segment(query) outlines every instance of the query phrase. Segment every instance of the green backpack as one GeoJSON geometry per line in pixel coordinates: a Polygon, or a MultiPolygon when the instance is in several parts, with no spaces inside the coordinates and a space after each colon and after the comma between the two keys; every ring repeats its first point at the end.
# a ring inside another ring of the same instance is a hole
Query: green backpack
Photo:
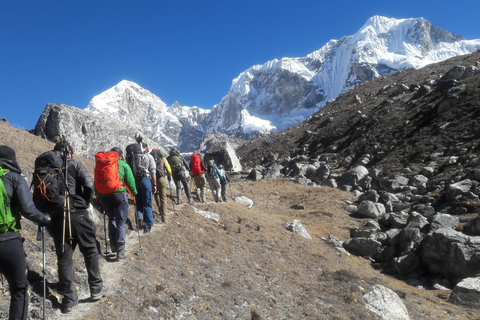
{"type": "Polygon", "coordinates": [[[2,178],[5,173],[9,171],[8,169],[3,169],[0,165],[0,233],[6,233],[7,230],[14,231],[20,231],[14,227],[17,225],[17,219],[12,214],[12,210],[9,203],[8,198],[7,192],[4,185],[2,178]]]}
{"type": "Polygon", "coordinates": [[[183,168],[183,164],[181,158],[181,154],[179,150],[175,149],[172,149],[168,158],[168,161],[172,171],[174,172],[178,172],[182,170],[183,168]]]}

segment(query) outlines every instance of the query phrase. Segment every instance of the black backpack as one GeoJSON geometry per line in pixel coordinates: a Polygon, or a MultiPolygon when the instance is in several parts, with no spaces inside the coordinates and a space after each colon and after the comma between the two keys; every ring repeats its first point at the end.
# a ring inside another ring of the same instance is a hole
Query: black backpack
{"type": "Polygon", "coordinates": [[[156,167],[156,172],[157,178],[159,178],[165,176],[166,174],[164,162],[164,158],[159,149],[154,149],[150,152],[153,157],[155,161],[156,167]]]}
{"type": "Polygon", "coordinates": [[[209,160],[207,166],[207,177],[209,178],[213,178],[215,179],[219,177],[217,170],[217,168],[215,163],[213,160],[209,160]]]}
{"type": "Polygon", "coordinates": [[[59,214],[65,209],[66,188],[64,155],[59,151],[47,151],[36,158],[32,184],[34,185],[33,198],[36,208],[44,213],[59,214]]]}
{"type": "Polygon", "coordinates": [[[143,152],[141,146],[137,143],[131,144],[126,147],[126,159],[125,157],[126,162],[130,167],[132,171],[135,178],[140,179],[147,175],[147,170],[145,160],[143,156],[143,152]]]}

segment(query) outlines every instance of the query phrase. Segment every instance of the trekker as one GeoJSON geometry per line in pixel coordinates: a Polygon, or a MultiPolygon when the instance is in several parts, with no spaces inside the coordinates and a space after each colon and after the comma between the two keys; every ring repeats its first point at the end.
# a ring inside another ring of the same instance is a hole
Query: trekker
{"type": "Polygon", "coordinates": [[[208,161],[207,168],[207,179],[215,202],[219,202],[221,198],[221,191],[220,174],[218,169],[213,159],[212,159],[208,161]]]}
{"type": "Polygon", "coordinates": [[[196,189],[197,198],[199,199],[199,202],[206,203],[205,189],[206,181],[205,177],[205,173],[206,169],[203,161],[199,154],[193,153],[190,158],[190,166],[193,178],[195,183],[196,189]]]}
{"type": "Polygon", "coordinates": [[[73,150],[68,142],[61,142],[56,144],[53,151],[49,151],[54,157],[62,159],[66,162],[67,179],[66,183],[70,205],[70,214],[66,215],[64,211],[57,208],[52,208],[52,222],[49,231],[53,238],[56,250],[57,257],[59,284],[59,292],[63,294],[62,305],[62,313],[71,313],[78,303],[78,294],[74,284],[73,254],[77,244],[83,256],[88,275],[88,282],[90,290],[90,301],[97,301],[108,291],[108,287],[104,285],[100,274],[99,263],[99,256],[96,244],[96,227],[94,223],[89,217],[87,210],[91,201],[94,191],[94,182],[83,164],[72,159],[73,150]]]}
{"type": "Polygon", "coordinates": [[[182,204],[182,197],[181,193],[182,189],[182,184],[185,191],[186,195],[190,204],[192,203],[192,199],[188,184],[189,176],[188,172],[190,171],[189,166],[181,155],[180,150],[173,148],[170,152],[167,158],[168,163],[169,162],[172,172],[172,176],[176,187],[177,199],[177,204],[182,204]]]}
{"type": "Polygon", "coordinates": [[[166,221],[167,205],[167,188],[168,190],[167,178],[168,176],[168,181],[171,181],[172,172],[169,164],[167,160],[159,149],[155,148],[150,153],[153,157],[155,161],[156,167],[156,177],[157,191],[154,195],[155,200],[157,205],[162,222],[165,223],[166,221]]]}
{"type": "Polygon", "coordinates": [[[137,170],[132,169],[135,179],[137,191],[136,203],[137,217],[139,221],[139,227],[143,227],[144,233],[150,233],[154,222],[152,207],[152,194],[156,193],[157,189],[156,180],[156,167],[154,159],[148,152],[148,146],[145,142],[141,143],[142,149],[141,159],[142,163],[141,166],[142,167],[140,174],[136,174],[137,170]]]}
{"type": "Polygon", "coordinates": [[[0,152],[0,199],[3,199],[0,211],[0,273],[4,275],[7,280],[10,293],[9,319],[27,319],[29,302],[27,272],[27,267],[23,245],[23,240],[20,233],[21,227],[20,220],[22,216],[42,226],[50,224],[51,220],[50,216],[39,211],[35,206],[32,199],[28,184],[21,175],[21,169],[16,159],[16,154],[13,149],[4,145],[0,145],[0,152]]]}
{"type": "Polygon", "coordinates": [[[218,166],[220,182],[221,186],[221,196],[223,201],[226,202],[227,202],[228,198],[228,183],[230,182],[230,178],[228,174],[224,169],[223,165],[221,164],[218,165],[218,166]]]}
{"type": "Polygon", "coordinates": [[[118,170],[119,188],[111,194],[102,194],[97,189],[97,196],[100,201],[101,208],[107,215],[109,219],[108,229],[109,233],[110,245],[112,253],[116,253],[117,262],[118,261],[127,257],[125,249],[126,233],[126,222],[128,218],[128,206],[127,189],[134,197],[137,193],[134,177],[131,169],[124,160],[122,149],[115,147],[110,150],[114,152],[118,155],[118,170]]]}

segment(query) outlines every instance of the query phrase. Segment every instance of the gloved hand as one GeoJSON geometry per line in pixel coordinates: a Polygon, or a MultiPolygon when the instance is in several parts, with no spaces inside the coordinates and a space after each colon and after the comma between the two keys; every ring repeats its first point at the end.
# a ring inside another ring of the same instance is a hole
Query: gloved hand
{"type": "Polygon", "coordinates": [[[39,226],[44,227],[42,226],[47,226],[51,224],[51,216],[47,213],[45,213],[44,215],[43,222],[42,220],[39,224],[39,226]]]}

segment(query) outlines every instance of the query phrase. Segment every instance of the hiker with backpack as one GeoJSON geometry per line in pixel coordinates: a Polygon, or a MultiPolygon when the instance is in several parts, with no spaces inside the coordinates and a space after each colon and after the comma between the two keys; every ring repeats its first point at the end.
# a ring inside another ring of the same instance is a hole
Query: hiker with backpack
{"type": "Polygon", "coordinates": [[[148,144],[140,142],[138,143],[128,145],[126,149],[126,161],[132,170],[134,177],[137,191],[136,202],[136,216],[138,229],[143,227],[144,233],[150,233],[154,222],[152,207],[152,195],[157,192],[156,175],[156,166],[153,158],[148,151],[148,144]]]}
{"type": "Polygon", "coordinates": [[[96,162],[95,171],[95,186],[97,193],[97,199],[99,199],[101,207],[109,219],[108,229],[111,249],[112,253],[116,253],[116,260],[118,261],[127,257],[125,249],[126,233],[126,222],[128,218],[128,205],[127,190],[134,197],[137,193],[135,182],[133,174],[130,168],[123,158],[123,151],[117,147],[113,147],[110,152],[100,152],[95,155],[96,162]]]}
{"type": "Polygon", "coordinates": [[[173,148],[170,152],[167,160],[170,166],[172,172],[172,176],[176,187],[177,199],[177,204],[182,204],[182,184],[186,194],[189,203],[191,204],[193,200],[192,199],[188,184],[189,180],[189,173],[190,169],[188,165],[182,156],[178,149],[173,148]]]}
{"type": "Polygon", "coordinates": [[[162,222],[165,223],[166,221],[167,205],[167,191],[168,187],[167,178],[168,176],[168,181],[171,181],[172,172],[169,164],[167,160],[159,149],[155,148],[150,153],[153,157],[155,161],[156,167],[157,191],[154,195],[155,200],[157,205],[162,222]]]}
{"type": "Polygon", "coordinates": [[[215,161],[212,159],[208,161],[207,166],[207,179],[215,202],[220,202],[221,196],[221,185],[220,181],[221,179],[221,175],[216,165],[215,161]]]}
{"type": "Polygon", "coordinates": [[[221,164],[218,165],[218,166],[220,182],[221,186],[221,197],[224,202],[227,202],[228,198],[228,183],[230,182],[230,178],[228,174],[224,169],[223,165],[221,164]]]}
{"type": "Polygon", "coordinates": [[[206,183],[205,174],[206,168],[202,159],[199,154],[193,153],[190,158],[190,166],[193,178],[195,183],[197,196],[200,202],[204,203],[206,202],[205,187],[206,183]]]}
{"type": "Polygon", "coordinates": [[[52,222],[48,229],[53,238],[57,257],[59,284],[58,289],[63,296],[61,307],[61,312],[66,314],[71,313],[78,303],[78,294],[74,284],[74,277],[73,254],[77,244],[83,256],[88,276],[88,283],[90,290],[90,301],[98,301],[109,289],[104,285],[100,274],[99,261],[99,256],[96,243],[96,227],[93,221],[89,218],[88,210],[94,191],[94,182],[83,164],[72,159],[73,150],[68,142],[63,141],[56,144],[53,151],[48,151],[42,154],[35,160],[34,184],[34,204],[41,210],[50,214],[52,218],[52,222]],[[61,201],[53,201],[57,199],[61,201]]]}
{"type": "Polygon", "coordinates": [[[27,266],[23,244],[23,240],[20,233],[21,227],[20,220],[22,216],[42,226],[46,226],[50,224],[51,220],[50,216],[39,211],[35,206],[32,199],[28,184],[21,175],[21,169],[16,159],[16,154],[13,149],[2,144],[0,147],[0,273],[7,279],[10,295],[9,319],[27,319],[29,301],[27,273],[27,266]]]}

